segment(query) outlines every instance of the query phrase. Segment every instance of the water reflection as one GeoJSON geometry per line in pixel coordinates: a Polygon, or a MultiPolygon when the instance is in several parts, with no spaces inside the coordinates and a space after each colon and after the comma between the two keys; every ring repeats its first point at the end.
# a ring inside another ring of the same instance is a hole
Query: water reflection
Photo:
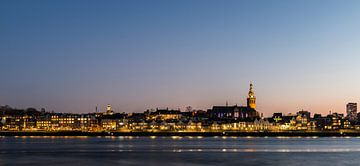
{"type": "Polygon", "coordinates": [[[113,136],[101,137],[79,137],[69,136],[65,137],[43,136],[27,136],[23,137],[0,137],[0,159],[3,164],[21,165],[21,161],[15,159],[20,158],[25,161],[22,163],[33,163],[33,165],[52,165],[47,161],[53,161],[68,164],[94,165],[100,162],[104,164],[115,165],[130,163],[136,163],[132,165],[155,165],[160,162],[166,165],[218,165],[218,161],[226,165],[241,165],[248,162],[256,165],[257,162],[270,165],[274,162],[279,165],[297,162],[319,165],[323,162],[334,165],[341,165],[344,160],[351,164],[355,164],[359,162],[356,156],[360,153],[359,137],[330,137],[326,138],[320,137],[192,137],[181,137],[177,136],[169,137],[133,137],[123,136],[117,137],[113,136]],[[321,160],[320,164],[316,162],[321,160]]]}

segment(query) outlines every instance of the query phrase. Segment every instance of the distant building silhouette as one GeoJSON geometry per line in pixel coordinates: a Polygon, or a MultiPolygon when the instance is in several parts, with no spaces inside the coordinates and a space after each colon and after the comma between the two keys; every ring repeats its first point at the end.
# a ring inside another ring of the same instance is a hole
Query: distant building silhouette
{"type": "Polygon", "coordinates": [[[357,119],[357,103],[348,103],[346,106],[346,108],[347,118],[351,121],[356,121],[357,119]]]}

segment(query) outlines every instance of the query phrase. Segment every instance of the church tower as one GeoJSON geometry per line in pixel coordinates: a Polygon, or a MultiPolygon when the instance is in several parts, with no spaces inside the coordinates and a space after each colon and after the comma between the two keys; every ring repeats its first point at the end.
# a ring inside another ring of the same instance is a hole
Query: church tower
{"type": "Polygon", "coordinates": [[[111,105],[109,104],[108,104],[106,109],[106,113],[104,114],[108,115],[112,115],[114,112],[112,109],[111,105]]]}
{"type": "Polygon", "coordinates": [[[247,103],[247,107],[254,109],[256,109],[256,99],[253,88],[253,84],[251,82],[250,84],[250,88],[248,94],[247,103]]]}

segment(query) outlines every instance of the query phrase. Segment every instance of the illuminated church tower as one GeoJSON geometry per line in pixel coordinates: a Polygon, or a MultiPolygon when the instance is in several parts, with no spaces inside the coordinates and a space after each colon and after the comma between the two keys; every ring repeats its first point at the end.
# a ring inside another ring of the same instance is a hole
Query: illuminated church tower
{"type": "Polygon", "coordinates": [[[109,104],[108,104],[106,109],[106,113],[104,114],[108,115],[112,115],[114,112],[112,109],[111,105],[109,104]]]}
{"type": "Polygon", "coordinates": [[[256,109],[256,99],[253,88],[253,84],[251,82],[250,84],[250,88],[248,93],[247,104],[248,107],[254,109],[256,109]]]}

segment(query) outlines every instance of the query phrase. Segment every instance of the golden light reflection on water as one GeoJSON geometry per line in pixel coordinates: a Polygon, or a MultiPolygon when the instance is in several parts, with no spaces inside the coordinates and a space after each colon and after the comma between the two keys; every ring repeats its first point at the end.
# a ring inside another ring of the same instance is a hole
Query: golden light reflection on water
{"type": "Polygon", "coordinates": [[[180,139],[183,137],[177,136],[171,136],[171,138],[175,140],[180,139]]]}
{"type": "Polygon", "coordinates": [[[280,136],[275,137],[278,139],[290,139],[292,137],[280,136]]]}
{"type": "Polygon", "coordinates": [[[244,152],[256,152],[256,149],[245,149],[244,152]]]}
{"type": "Polygon", "coordinates": [[[300,148],[292,149],[293,148],[286,149],[288,148],[274,149],[256,149],[252,148],[240,149],[237,148],[233,149],[224,148],[220,149],[202,149],[198,148],[200,149],[175,149],[168,151],[170,150],[162,150],[160,151],[167,152],[177,152],[175,153],[184,152],[213,152],[232,153],[252,153],[263,152],[282,153],[297,153],[301,152],[310,153],[329,152],[335,153],[342,152],[360,152],[360,149],[349,149],[345,148],[335,149],[329,148],[331,149],[326,148],[322,149],[323,148],[318,149],[314,149],[304,148],[305,149],[300,148]]]}
{"type": "MultiPolygon", "coordinates": [[[[14,138],[19,139],[30,139],[28,138],[33,139],[87,139],[90,137],[88,136],[14,136],[14,138]]],[[[0,136],[1,137],[6,137],[4,136],[0,136]]],[[[98,137],[96,138],[100,138],[102,137],[98,137]]]]}

